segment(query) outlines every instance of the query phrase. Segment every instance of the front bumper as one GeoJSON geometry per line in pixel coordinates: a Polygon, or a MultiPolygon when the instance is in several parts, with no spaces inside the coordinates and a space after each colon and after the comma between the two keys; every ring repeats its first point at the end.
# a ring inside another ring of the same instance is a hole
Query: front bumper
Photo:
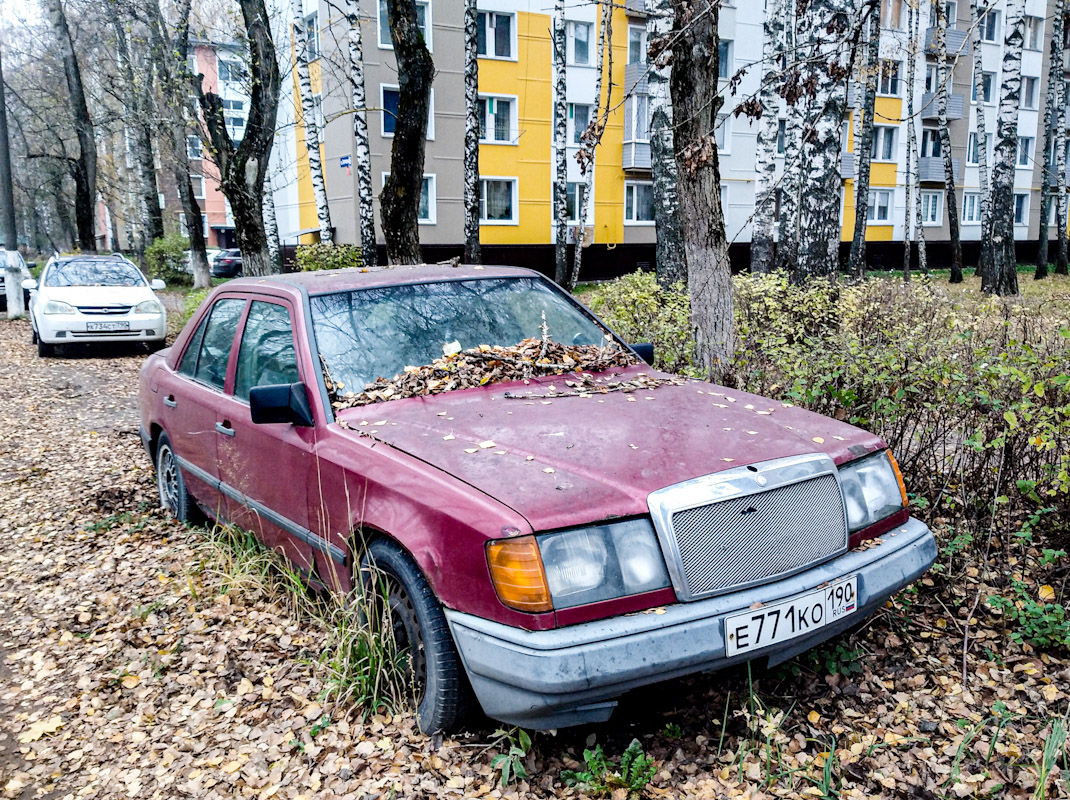
{"type": "Polygon", "coordinates": [[[864,550],[855,550],[789,578],[730,594],[666,607],[663,614],[639,613],[545,631],[527,631],[448,609],[445,613],[474,691],[488,717],[532,729],[546,729],[608,720],[616,704],[614,698],[633,688],[697,672],[713,671],[747,660],[767,659],[770,665],[781,663],[852,626],[883,605],[887,599],[922,575],[935,561],[937,550],[933,535],[922,522],[913,519],[881,536],[881,543],[864,550]],[[760,603],[766,604],[792,597],[847,575],[857,575],[859,611],[812,634],[731,658],[725,655],[724,619],[760,603]]]}
{"type": "Polygon", "coordinates": [[[47,344],[67,344],[121,341],[144,341],[159,342],[165,340],[167,329],[165,312],[142,314],[132,313],[121,316],[72,314],[35,315],[34,320],[39,338],[47,344]],[[88,331],[88,324],[97,322],[125,322],[129,324],[129,329],[120,331],[88,331]]]}

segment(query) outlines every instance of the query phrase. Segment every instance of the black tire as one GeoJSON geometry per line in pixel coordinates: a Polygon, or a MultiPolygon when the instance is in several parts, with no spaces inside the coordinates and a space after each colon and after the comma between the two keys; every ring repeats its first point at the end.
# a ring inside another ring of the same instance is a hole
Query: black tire
{"type": "Polygon", "coordinates": [[[181,522],[192,525],[202,524],[205,519],[195,501],[189,493],[171,443],[166,433],[161,433],[156,448],[156,468],[157,486],[160,497],[161,507],[181,522]]]}
{"type": "Polygon", "coordinates": [[[55,345],[47,343],[41,340],[39,336],[37,338],[37,348],[39,357],[44,358],[48,358],[55,355],[55,345]]]}
{"type": "Polygon", "coordinates": [[[37,332],[35,328],[31,325],[31,344],[36,345],[39,341],[37,332]]]}
{"type": "Polygon", "coordinates": [[[362,592],[379,592],[373,569],[377,569],[386,582],[386,590],[391,612],[390,617],[398,650],[408,649],[413,676],[419,726],[424,733],[457,731],[476,703],[440,604],[415,563],[405,551],[390,539],[376,539],[369,546],[360,564],[359,584],[362,592]]]}

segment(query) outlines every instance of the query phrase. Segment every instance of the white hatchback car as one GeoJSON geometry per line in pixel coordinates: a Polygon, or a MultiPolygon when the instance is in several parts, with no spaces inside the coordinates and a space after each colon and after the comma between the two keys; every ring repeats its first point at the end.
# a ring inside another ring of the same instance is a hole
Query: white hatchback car
{"type": "Polygon", "coordinates": [[[164,346],[166,334],[166,311],[153,291],[165,288],[164,281],[157,279],[149,282],[134,264],[122,256],[80,256],[54,257],[46,264],[39,281],[29,280],[23,282],[23,287],[31,290],[30,315],[34,339],[41,357],[53,355],[56,344],[124,341],[145,342],[154,350],[164,346]]]}

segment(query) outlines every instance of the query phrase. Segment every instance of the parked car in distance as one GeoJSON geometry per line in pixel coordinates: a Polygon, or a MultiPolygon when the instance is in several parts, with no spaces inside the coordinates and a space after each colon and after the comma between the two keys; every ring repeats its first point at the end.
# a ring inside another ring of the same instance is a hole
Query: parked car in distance
{"type": "MultiPolygon", "coordinates": [[[[206,248],[206,258],[210,271],[213,264],[214,258],[222,251],[212,248],[206,248]]],[[[192,254],[191,250],[186,250],[185,254],[184,271],[190,274],[193,274],[192,259],[192,254]]]]}
{"type": "Polygon", "coordinates": [[[211,261],[211,277],[224,278],[242,277],[242,255],[239,249],[226,249],[219,251],[211,261]]]}
{"type": "Polygon", "coordinates": [[[424,731],[458,727],[473,698],[490,718],[535,730],[608,720],[618,696],[633,687],[755,659],[779,664],[857,623],[926,571],[937,555],[932,532],[908,513],[907,496],[895,459],[879,436],[788,404],[650,370],[630,349],[579,303],[533,271],[500,267],[419,266],[301,273],[233,281],[214,289],[169,350],[147,358],[140,375],[140,435],[156,469],[162,504],[180,520],[194,521],[204,513],[255,532],[268,547],[279,549],[306,575],[343,593],[365,586],[372,566],[385,576],[398,644],[409,652],[424,731]],[[460,349],[494,359],[494,348],[541,336],[544,323],[555,342],[606,346],[626,364],[585,377],[575,372],[508,382],[461,381],[462,388],[396,399],[385,388],[371,404],[352,407],[352,396],[377,378],[402,375],[460,349]]]}
{"type": "MultiPolygon", "coordinates": [[[[0,258],[0,310],[7,311],[6,275],[6,263],[1,255],[0,258]]],[[[33,278],[28,266],[20,253],[15,251],[17,258],[19,270],[21,276],[20,283],[33,278]]],[[[24,307],[28,309],[30,292],[26,289],[21,289],[24,294],[24,307]]]]}
{"type": "Polygon", "coordinates": [[[122,255],[106,256],[77,255],[51,258],[43,269],[39,280],[26,279],[22,286],[30,291],[29,313],[33,338],[41,357],[54,355],[55,346],[99,342],[145,342],[154,350],[164,346],[167,329],[165,308],[153,292],[165,288],[164,281],[156,279],[149,282],[137,267],[122,255]]]}

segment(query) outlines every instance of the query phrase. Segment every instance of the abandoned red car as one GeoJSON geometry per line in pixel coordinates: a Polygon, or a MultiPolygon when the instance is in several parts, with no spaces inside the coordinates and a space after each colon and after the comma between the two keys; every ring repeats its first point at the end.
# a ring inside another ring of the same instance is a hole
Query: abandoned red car
{"type": "Polygon", "coordinates": [[[654,371],[627,345],[577,302],[536,273],[522,269],[422,266],[317,272],[235,280],[215,289],[169,349],[148,358],[140,375],[141,437],[157,471],[161,502],[180,520],[194,520],[200,512],[255,532],[312,578],[343,592],[360,585],[362,565],[376,564],[386,576],[396,631],[411,657],[424,730],[455,728],[474,697],[488,717],[539,730],[609,719],[618,696],[633,687],[757,658],[777,664],[850,627],[924,572],[937,555],[932,533],[908,514],[906,491],[893,456],[875,435],[784,403],[654,371]],[[454,364],[485,364],[481,380],[464,379],[454,364]]]}

